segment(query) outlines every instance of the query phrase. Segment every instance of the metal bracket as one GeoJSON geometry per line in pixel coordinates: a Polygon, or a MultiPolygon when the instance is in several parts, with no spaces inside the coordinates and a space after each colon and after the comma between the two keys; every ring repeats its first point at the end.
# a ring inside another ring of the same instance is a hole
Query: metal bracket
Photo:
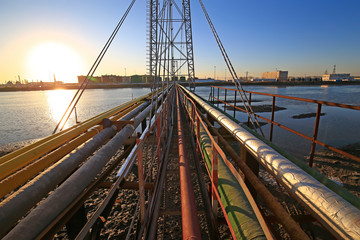
{"type": "Polygon", "coordinates": [[[134,121],[111,121],[112,125],[115,125],[116,126],[118,131],[119,131],[125,126],[129,124],[134,124],[134,121]]]}

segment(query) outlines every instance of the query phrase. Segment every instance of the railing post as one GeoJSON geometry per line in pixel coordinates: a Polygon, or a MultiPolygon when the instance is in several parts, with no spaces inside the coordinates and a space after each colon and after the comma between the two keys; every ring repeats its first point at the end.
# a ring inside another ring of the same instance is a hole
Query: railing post
{"type": "MultiPolygon", "coordinates": [[[[225,98],[224,102],[226,103],[227,99],[227,89],[225,89],[225,98]]],[[[224,104],[224,113],[226,110],[226,104],[224,104]]]]}
{"type": "Polygon", "coordinates": [[[196,117],[197,121],[196,126],[196,130],[197,134],[196,134],[198,141],[200,138],[200,118],[197,114],[197,119],[196,117]]]}
{"type": "Polygon", "coordinates": [[[236,109],[236,105],[237,97],[236,99],[237,95],[237,90],[233,91],[235,92],[234,101],[234,110],[233,117],[235,118],[236,109]]]}
{"type": "MultiPolygon", "coordinates": [[[[167,105],[165,102],[163,112],[163,120],[162,118],[163,124],[163,132],[166,133],[167,125],[166,117],[167,113],[167,105]]],[[[166,139],[167,135],[168,134],[164,134],[164,138],[166,139]]]]}
{"type": "MultiPolygon", "coordinates": [[[[259,170],[259,163],[256,159],[256,158],[251,155],[246,149],[246,148],[242,143],[240,146],[240,152],[239,156],[242,161],[246,163],[246,164],[252,171],[256,176],[258,176],[259,170]]],[[[245,183],[247,186],[254,199],[256,199],[257,193],[255,189],[251,183],[250,183],[249,179],[245,177],[245,183]]]]}
{"type": "Polygon", "coordinates": [[[195,123],[195,104],[194,102],[191,106],[191,128],[192,132],[194,131],[195,123]]]}
{"type": "Polygon", "coordinates": [[[161,123],[160,118],[159,116],[157,119],[157,137],[156,135],[157,139],[157,153],[158,161],[158,165],[159,167],[160,153],[160,143],[161,125],[160,127],[161,123]]]}
{"type": "MultiPolygon", "coordinates": [[[[139,185],[140,203],[140,218],[142,224],[144,220],[145,208],[145,200],[144,183],[143,168],[142,151],[142,147],[140,147],[137,154],[138,162],[138,177],[139,185]]],[[[137,145],[141,144],[140,143],[140,139],[137,139],[137,145]]]]}
{"type": "Polygon", "coordinates": [[[272,112],[271,119],[270,134],[270,141],[272,141],[273,133],[273,126],[274,126],[273,124],[274,120],[275,104],[275,96],[271,97],[273,98],[272,105],[272,112]]]}
{"type": "Polygon", "coordinates": [[[75,106],[74,108],[74,111],[76,124],[80,123],[78,120],[77,114],[77,110],[75,106]]]}
{"type": "Polygon", "coordinates": [[[309,165],[311,168],[313,164],[313,160],[316,147],[316,143],[315,142],[317,139],[319,125],[321,113],[321,110],[322,104],[318,103],[318,105],[316,117],[315,123],[313,136],[312,141],[310,156],[309,161],[309,165]]]}
{"type": "MultiPolygon", "coordinates": [[[[212,199],[212,208],[215,219],[217,218],[218,199],[217,198],[215,192],[217,191],[218,183],[218,153],[213,141],[211,142],[212,154],[212,189],[211,193],[212,199]]],[[[214,137],[215,140],[218,137],[214,137]]]]}
{"type": "MultiPolygon", "coordinates": [[[[249,97],[249,101],[248,99],[249,105],[250,107],[251,105],[252,92],[251,94],[250,92],[249,97]]],[[[248,115],[248,119],[247,124],[249,127],[250,123],[250,118],[248,115]]],[[[256,114],[254,112],[251,114],[256,114]]],[[[246,94],[245,91],[244,94],[246,94]]],[[[256,130],[255,128],[254,130],[256,130]]]]}
{"type": "Polygon", "coordinates": [[[219,95],[220,88],[218,88],[217,99],[217,107],[219,107],[219,98],[220,100],[219,95]]]}
{"type": "Polygon", "coordinates": [[[212,98],[214,104],[215,98],[215,87],[213,85],[213,91],[212,98]]]}
{"type": "Polygon", "coordinates": [[[214,89],[212,85],[211,88],[211,93],[210,97],[212,98],[208,99],[213,102],[214,100],[214,89]]]}
{"type": "Polygon", "coordinates": [[[195,143],[197,151],[197,154],[200,154],[201,151],[200,146],[198,143],[200,142],[200,118],[197,114],[196,116],[196,133],[194,134],[195,136],[195,143]]]}

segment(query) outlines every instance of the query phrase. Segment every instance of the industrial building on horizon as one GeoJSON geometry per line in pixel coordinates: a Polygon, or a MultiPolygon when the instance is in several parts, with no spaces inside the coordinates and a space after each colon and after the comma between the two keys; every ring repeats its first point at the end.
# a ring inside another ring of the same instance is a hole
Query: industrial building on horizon
{"type": "MultiPolygon", "coordinates": [[[[101,75],[103,76],[98,76],[90,77],[90,84],[103,83],[151,83],[152,81],[152,76],[148,75],[137,75],[127,76],[109,75],[101,75]]],[[[83,75],[79,75],[81,76],[78,76],[78,83],[82,83],[85,79],[87,77],[83,75]]]]}
{"type": "Polygon", "coordinates": [[[288,81],[288,71],[275,71],[271,72],[263,72],[262,75],[261,79],[251,79],[251,81],[260,82],[284,82],[288,81]]]}
{"type": "Polygon", "coordinates": [[[333,73],[329,74],[326,72],[321,76],[316,76],[294,77],[289,77],[288,75],[288,71],[283,71],[263,72],[262,74],[262,78],[260,79],[251,79],[251,81],[264,82],[286,82],[288,81],[293,82],[300,81],[307,82],[328,81],[338,82],[349,81],[354,81],[359,79],[355,77],[354,77],[349,73],[336,73],[335,71],[336,65],[334,65],[333,73]]]}
{"type": "Polygon", "coordinates": [[[276,81],[277,82],[286,82],[288,79],[288,71],[275,71],[271,72],[263,72],[262,75],[262,79],[272,79],[276,81]]]}
{"type": "Polygon", "coordinates": [[[334,73],[330,74],[323,74],[322,79],[324,81],[333,81],[337,82],[348,81],[354,81],[354,77],[350,76],[350,74],[348,73],[338,74],[340,73],[334,73]]]}

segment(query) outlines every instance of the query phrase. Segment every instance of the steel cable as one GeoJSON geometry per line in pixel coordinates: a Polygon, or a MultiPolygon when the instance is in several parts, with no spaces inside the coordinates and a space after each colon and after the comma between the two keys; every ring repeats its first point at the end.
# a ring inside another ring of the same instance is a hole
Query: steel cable
{"type": "Polygon", "coordinates": [[[246,95],[243,91],[244,91],[234,68],[220,39],[212,22],[208,14],[202,1],[198,0],[202,8],[204,14],[213,33],[215,39],[220,49],[222,55],[230,73],[233,79],[235,85],[238,91],[243,103],[245,109],[248,115],[249,119],[253,126],[256,132],[258,127],[260,131],[263,136],[264,136],[264,134],[251,106],[248,99],[246,95]],[[254,122],[255,119],[255,124],[254,122]]]}
{"type": "Polygon", "coordinates": [[[76,106],[87,86],[90,80],[92,79],[95,72],[112,42],[115,37],[130,11],[136,0],[133,0],[130,4],[126,11],[119,22],[109,38],[98,56],[93,64],[84,80],[83,80],[81,84],[70,103],[62,117],[55,128],[53,132],[53,135],[58,130],[65,117],[65,119],[60,130],[61,131],[64,127],[70,116],[76,106]]]}

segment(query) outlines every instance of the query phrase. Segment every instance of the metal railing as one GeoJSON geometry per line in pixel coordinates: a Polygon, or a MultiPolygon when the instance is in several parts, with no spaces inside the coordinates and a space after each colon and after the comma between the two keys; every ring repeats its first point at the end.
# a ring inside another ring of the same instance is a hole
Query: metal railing
{"type": "MultiPolygon", "coordinates": [[[[286,130],[299,136],[311,142],[311,147],[309,159],[309,167],[310,165],[312,168],[316,145],[317,144],[331,150],[353,160],[360,162],[360,158],[356,156],[346,152],[340,149],[329,145],[323,142],[318,140],[318,135],[321,113],[322,106],[331,106],[360,111],[360,106],[350,105],[331,102],[288,96],[275,94],[265,93],[250,91],[242,91],[245,93],[249,94],[249,104],[251,104],[252,96],[255,95],[259,95],[272,97],[271,119],[264,117],[253,112],[251,113],[257,117],[269,123],[270,123],[270,127],[269,140],[272,141],[273,137],[273,133],[274,125],[286,130]],[[284,125],[274,121],[275,115],[275,106],[276,98],[281,98],[286,99],[317,104],[317,109],[315,122],[312,136],[308,136],[300,132],[290,128],[284,125]]],[[[215,99],[218,104],[223,102],[225,112],[226,106],[233,107],[233,115],[234,119],[236,110],[246,112],[245,110],[237,106],[236,107],[238,90],[230,88],[211,86],[209,100],[214,102],[215,99]],[[234,104],[231,104],[228,100],[228,92],[234,92],[234,104]],[[220,99],[220,90],[224,90],[224,100],[220,99]],[[215,95],[215,89],[217,89],[217,98],[215,95]]]]}
{"type": "MultiPolygon", "coordinates": [[[[91,217],[87,223],[77,235],[76,239],[83,239],[102,213],[103,209],[105,208],[112,197],[117,194],[116,189],[120,188],[125,179],[130,173],[136,161],[137,162],[138,170],[138,181],[139,199],[135,210],[133,214],[133,218],[128,231],[126,239],[128,240],[133,229],[135,221],[140,213],[139,220],[142,228],[139,231],[139,235],[143,235],[145,230],[144,225],[149,223],[150,219],[150,213],[154,206],[154,201],[156,194],[146,205],[146,186],[153,186],[153,174],[160,174],[160,163],[163,159],[162,151],[166,150],[166,147],[161,145],[161,138],[167,139],[170,138],[171,133],[168,132],[169,124],[167,120],[172,114],[172,109],[171,104],[173,93],[170,91],[152,118],[145,129],[143,131],[140,137],[136,139],[136,144],[134,146],[118,172],[116,181],[112,185],[106,198],[91,217]],[[150,147],[148,142],[152,142],[151,147],[155,149],[152,156],[148,156],[144,147],[147,143],[147,147],[150,147]],[[157,131],[154,139],[149,140],[153,132],[157,131]],[[146,159],[148,162],[144,163],[146,159]]],[[[167,145],[168,148],[169,143],[167,145]]]]}
{"type": "MultiPolygon", "coordinates": [[[[162,103],[160,109],[159,107],[141,136],[137,140],[135,145],[125,162],[117,174],[118,182],[125,178],[130,172],[136,160],[138,165],[139,197],[137,207],[135,211],[133,220],[128,232],[126,239],[129,239],[138,211],[140,212],[140,219],[141,227],[138,233],[139,236],[146,235],[145,229],[145,225],[151,224],[149,228],[150,235],[156,227],[151,220],[151,216],[154,212],[157,204],[156,202],[159,198],[159,193],[155,192],[152,200],[148,200],[148,204],[146,204],[145,193],[145,185],[151,182],[154,173],[160,178],[162,182],[165,181],[158,176],[162,174],[161,173],[160,169],[164,167],[164,151],[168,151],[172,133],[170,129],[172,124],[170,120],[173,114],[172,102],[175,94],[173,89],[171,89],[162,103]],[[148,156],[144,148],[145,142],[150,142],[152,142],[153,151],[153,156],[148,156]],[[148,164],[144,164],[144,159],[146,156],[151,158],[148,162],[148,164]],[[153,132],[156,139],[149,140],[153,132]],[[161,139],[162,139],[167,143],[165,147],[161,139]]],[[[158,188],[157,185],[162,185],[162,183],[156,182],[154,188],[158,188]]]]}

